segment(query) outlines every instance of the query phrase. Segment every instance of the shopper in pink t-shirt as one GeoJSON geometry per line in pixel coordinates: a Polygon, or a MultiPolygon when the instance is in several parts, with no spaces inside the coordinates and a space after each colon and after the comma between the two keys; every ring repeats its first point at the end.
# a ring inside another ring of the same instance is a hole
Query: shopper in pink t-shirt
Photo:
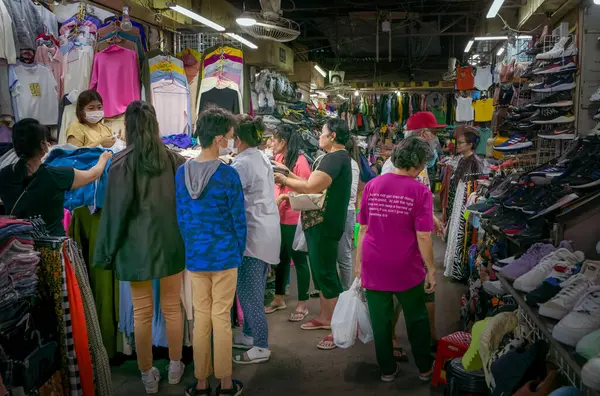
{"type": "MultiPolygon", "coordinates": [[[[294,250],[292,247],[300,213],[291,209],[288,193],[293,191],[290,187],[275,184],[275,193],[280,215],[281,239],[280,262],[276,267],[276,284],[275,297],[272,303],[264,309],[266,313],[272,313],[287,308],[284,300],[290,269],[290,261],[293,260],[296,271],[298,288],[298,303],[294,312],[290,314],[289,320],[293,322],[302,321],[308,313],[307,302],[309,298],[310,274],[307,259],[307,253],[294,250]]],[[[273,151],[275,161],[283,164],[295,174],[307,180],[309,179],[311,172],[308,162],[300,151],[301,143],[301,138],[293,126],[286,124],[281,124],[273,137],[273,151]]]]}
{"type": "Polygon", "coordinates": [[[431,334],[428,313],[425,303],[426,293],[432,293],[435,288],[435,270],[433,258],[432,233],[434,229],[431,191],[416,179],[433,155],[431,148],[423,138],[411,137],[401,141],[392,154],[392,161],[396,169],[391,173],[380,176],[367,183],[363,192],[359,216],[360,230],[357,257],[357,273],[361,274],[362,285],[367,291],[367,298],[373,328],[377,359],[380,367],[382,381],[393,381],[397,372],[397,364],[393,354],[392,343],[394,307],[393,298],[395,294],[403,308],[409,340],[416,364],[419,369],[419,378],[424,381],[430,381],[433,361],[430,351],[431,334]]]}

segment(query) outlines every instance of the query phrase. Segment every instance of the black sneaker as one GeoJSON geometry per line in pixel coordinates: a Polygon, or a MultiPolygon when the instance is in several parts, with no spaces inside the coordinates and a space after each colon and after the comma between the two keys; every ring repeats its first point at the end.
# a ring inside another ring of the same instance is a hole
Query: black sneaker
{"type": "Polygon", "coordinates": [[[540,129],[540,126],[528,121],[524,121],[526,122],[521,122],[515,125],[514,127],[515,129],[523,131],[538,130],[540,129]]]}
{"type": "Polygon", "coordinates": [[[572,106],[573,102],[572,93],[569,91],[561,91],[533,103],[534,106],[539,108],[554,107],[561,107],[572,106]]]}
{"type": "Polygon", "coordinates": [[[546,82],[543,82],[529,87],[534,92],[548,93],[553,92],[566,91],[570,91],[575,88],[576,85],[572,74],[564,75],[556,74],[549,77],[546,82]]]}
{"type": "Polygon", "coordinates": [[[526,104],[519,107],[512,108],[511,111],[517,113],[532,113],[536,111],[537,106],[536,106],[532,103],[528,103],[530,104],[526,104]]]}
{"type": "Polygon", "coordinates": [[[509,121],[519,121],[533,116],[536,113],[533,111],[529,112],[518,112],[520,113],[514,112],[506,115],[504,118],[509,121]]]}
{"type": "Polygon", "coordinates": [[[539,115],[530,120],[534,124],[546,124],[573,123],[575,120],[575,118],[569,109],[557,108],[549,108],[542,111],[541,110],[539,115]]]}

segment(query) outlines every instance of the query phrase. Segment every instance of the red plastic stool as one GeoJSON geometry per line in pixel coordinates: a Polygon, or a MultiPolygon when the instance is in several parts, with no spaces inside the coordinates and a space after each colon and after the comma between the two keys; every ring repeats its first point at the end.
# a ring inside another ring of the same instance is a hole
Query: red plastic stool
{"type": "Polygon", "coordinates": [[[441,383],[447,384],[446,378],[445,365],[446,361],[463,356],[467,351],[471,342],[471,334],[464,332],[457,332],[441,338],[438,345],[432,378],[432,386],[437,387],[441,381],[441,383]]]}

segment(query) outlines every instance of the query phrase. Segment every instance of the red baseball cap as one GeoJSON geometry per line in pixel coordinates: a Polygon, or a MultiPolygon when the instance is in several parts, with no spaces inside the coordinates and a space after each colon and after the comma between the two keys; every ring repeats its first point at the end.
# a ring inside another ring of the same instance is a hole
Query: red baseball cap
{"type": "Polygon", "coordinates": [[[431,129],[438,129],[447,127],[447,124],[438,124],[438,123],[433,113],[429,112],[417,112],[410,116],[407,121],[405,130],[411,131],[418,130],[426,128],[431,129]]]}

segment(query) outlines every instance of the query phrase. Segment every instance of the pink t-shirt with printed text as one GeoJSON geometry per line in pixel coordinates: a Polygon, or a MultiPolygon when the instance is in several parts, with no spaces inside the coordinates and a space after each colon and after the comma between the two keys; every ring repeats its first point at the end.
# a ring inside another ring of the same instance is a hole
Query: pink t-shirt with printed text
{"type": "Polygon", "coordinates": [[[391,173],[377,177],[366,184],[363,192],[361,206],[358,218],[360,224],[368,226],[362,248],[362,261],[361,278],[363,287],[371,290],[397,292],[405,291],[420,284],[425,278],[426,272],[417,242],[417,232],[434,232],[432,193],[429,188],[413,178],[391,173]]]}
{"type": "MultiPolygon", "coordinates": [[[[280,223],[286,225],[297,225],[300,212],[294,211],[292,209],[289,200],[285,200],[279,205],[280,223]]],[[[307,180],[310,177],[311,169],[304,155],[299,154],[296,163],[292,172],[297,175],[307,180]]],[[[275,184],[275,197],[277,197],[281,194],[287,194],[293,190],[288,187],[282,187],[279,184],[275,184]]],[[[284,160],[282,153],[275,156],[274,160],[282,164],[284,160]]]]}

